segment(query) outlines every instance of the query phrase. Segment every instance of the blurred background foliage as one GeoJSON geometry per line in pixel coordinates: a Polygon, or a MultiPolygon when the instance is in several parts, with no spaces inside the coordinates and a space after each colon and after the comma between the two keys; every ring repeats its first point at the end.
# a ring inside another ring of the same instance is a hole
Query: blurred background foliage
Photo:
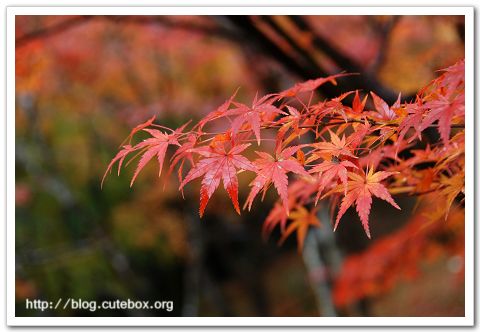
{"type": "MultiPolygon", "coordinates": [[[[296,248],[295,239],[290,239],[281,247],[277,247],[278,233],[265,242],[261,237],[261,226],[275,199],[269,196],[251,212],[236,216],[226,196],[214,195],[204,219],[198,219],[198,188],[193,185],[185,191],[185,200],[181,199],[176,179],[158,179],[156,166],[149,165],[131,189],[129,185],[132,169],[109,176],[101,191],[100,181],[108,163],[132,128],[153,115],[165,126],[175,127],[190,119],[199,119],[219,105],[240,87],[237,99],[249,104],[257,91],[260,95],[286,88],[314,73],[302,73],[269,48],[266,52],[254,31],[262,31],[282,52],[296,61],[289,36],[327,72],[337,72],[345,69],[315,47],[315,35],[356,64],[362,73],[376,78],[383,88],[404,96],[411,95],[436,76],[435,71],[448,66],[464,57],[462,17],[417,16],[401,17],[367,16],[324,16],[306,17],[310,31],[303,31],[287,17],[251,17],[246,24],[242,19],[202,16],[149,17],[17,16],[16,21],[16,252],[16,315],[82,316],[95,315],[146,316],[154,315],[193,316],[318,316],[317,298],[311,287],[311,276],[296,248]],[[134,310],[98,312],[64,310],[40,312],[25,309],[25,298],[52,300],[69,297],[90,300],[174,300],[173,312],[134,310]],[[283,39],[278,37],[278,31],[284,31],[283,39]]],[[[420,270],[413,283],[411,278],[394,278],[388,290],[366,296],[347,308],[339,308],[339,315],[417,316],[462,316],[464,311],[462,255],[463,214],[458,213],[441,236],[455,236],[455,241],[442,241],[432,260],[420,255],[411,259],[420,270]],[[445,250],[453,242],[459,251],[445,250]]],[[[354,219],[335,233],[335,240],[344,256],[361,255],[383,238],[395,233],[409,216],[390,217],[392,210],[380,203],[372,212],[373,241],[367,240],[359,224],[354,219]]],[[[240,199],[245,200],[248,182],[241,178],[240,199]]],[[[364,266],[359,265],[348,273],[363,273],[364,266]]],[[[401,206],[413,206],[411,199],[403,198],[401,206]]],[[[377,253],[377,259],[388,259],[377,253]]]]}

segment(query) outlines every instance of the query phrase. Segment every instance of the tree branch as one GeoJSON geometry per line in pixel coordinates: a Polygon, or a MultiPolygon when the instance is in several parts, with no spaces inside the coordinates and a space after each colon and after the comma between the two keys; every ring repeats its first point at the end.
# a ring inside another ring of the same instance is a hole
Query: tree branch
{"type": "Polygon", "coordinates": [[[368,69],[368,71],[371,75],[375,75],[384,63],[389,46],[391,38],[391,33],[401,17],[402,16],[392,16],[388,22],[382,26],[378,27],[380,41],[379,42],[379,48],[376,57],[368,69]]]}
{"type": "Polygon", "coordinates": [[[18,48],[22,47],[31,42],[37,40],[53,36],[60,33],[65,32],[73,28],[83,24],[91,20],[94,16],[78,16],[71,18],[50,26],[41,28],[25,34],[15,39],[15,47],[18,48]]]}
{"type": "Polygon", "coordinates": [[[361,66],[352,59],[344,55],[333,47],[328,41],[316,33],[312,26],[301,16],[295,16],[291,16],[291,20],[297,28],[301,31],[305,33],[310,33],[313,37],[312,41],[314,46],[316,47],[329,57],[332,61],[336,63],[338,67],[353,73],[354,72],[362,72],[361,66]]]}
{"type": "Polygon", "coordinates": [[[78,16],[71,18],[50,26],[41,28],[25,34],[17,38],[15,42],[15,47],[20,48],[33,41],[53,36],[67,31],[73,28],[90,21],[93,19],[105,19],[114,23],[124,23],[144,25],[154,24],[158,24],[169,28],[182,30],[223,38],[234,41],[238,41],[238,36],[227,29],[216,26],[211,26],[188,22],[176,22],[163,16],[135,16],[127,15],[121,16],[105,15],[103,16],[78,16]]]}
{"type": "MultiPolygon", "coordinates": [[[[289,71],[293,74],[300,77],[305,80],[321,77],[325,77],[329,75],[318,67],[307,67],[300,65],[296,59],[288,55],[275,43],[254,25],[247,16],[227,16],[227,19],[231,21],[243,35],[245,39],[248,35],[249,39],[254,41],[259,48],[266,54],[284,66],[289,71]]],[[[323,85],[319,90],[328,97],[332,98],[344,92],[337,86],[323,85]]]]}
{"type": "Polygon", "coordinates": [[[332,293],[332,283],[342,264],[342,258],[339,250],[335,242],[334,234],[330,222],[330,218],[327,206],[323,206],[319,209],[318,216],[322,222],[322,226],[317,228],[311,228],[308,233],[305,242],[303,254],[304,261],[315,296],[320,316],[332,317],[337,316],[332,293]]]}
{"type": "Polygon", "coordinates": [[[239,41],[238,35],[224,28],[217,26],[212,26],[184,21],[186,22],[177,22],[168,18],[165,16],[130,16],[126,15],[120,16],[110,16],[101,16],[104,18],[115,23],[123,23],[143,25],[153,25],[157,24],[168,28],[187,31],[195,33],[198,33],[210,36],[214,36],[234,41],[239,41]]]}

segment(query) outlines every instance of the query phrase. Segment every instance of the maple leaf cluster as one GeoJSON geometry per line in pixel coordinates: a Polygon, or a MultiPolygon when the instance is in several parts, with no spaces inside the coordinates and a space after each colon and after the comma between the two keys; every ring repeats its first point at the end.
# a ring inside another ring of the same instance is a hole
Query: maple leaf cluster
{"type": "Polygon", "coordinates": [[[434,192],[445,200],[441,214],[446,217],[453,203],[462,201],[464,193],[464,125],[465,110],[464,85],[464,60],[446,69],[437,78],[420,91],[412,101],[401,102],[401,95],[393,105],[389,105],[373,92],[350,91],[332,99],[315,99],[315,90],[323,84],[336,84],[336,79],[347,74],[340,74],[299,83],[289,89],[254,99],[250,106],[235,100],[236,93],[219,107],[195,124],[188,123],[175,130],[154,123],[152,118],[133,129],[122,148],[109,164],[105,176],[118,162],[118,174],[127,155],[141,156],[131,182],[132,186],[140,171],[156,156],[161,174],[168,147],[175,149],[170,159],[169,173],[177,170],[180,191],[191,181],[201,178],[199,214],[203,215],[212,196],[222,182],[236,211],[240,214],[238,172],[253,173],[250,191],[243,208],[250,210],[259,194],[263,197],[272,185],[279,198],[266,220],[263,229],[266,236],[278,225],[283,235],[281,241],[296,231],[300,249],[303,244],[308,228],[321,224],[314,214],[318,201],[329,201],[333,210],[338,208],[333,227],[338,228],[341,219],[349,208],[355,208],[367,236],[370,237],[369,219],[373,198],[384,200],[397,209],[401,209],[392,196],[396,194],[422,195],[434,192]],[[135,145],[131,144],[132,137],[141,130],[152,136],[135,145]],[[214,133],[207,128],[217,128],[219,122],[230,124],[226,130],[214,133]]]}
{"type": "MultiPolygon", "coordinates": [[[[338,276],[335,281],[333,294],[335,303],[338,307],[345,308],[364,298],[371,298],[385,293],[393,288],[399,280],[410,280],[415,278],[421,273],[420,262],[425,260],[432,261],[442,255],[460,258],[463,263],[465,254],[464,237],[464,212],[459,208],[453,208],[448,218],[448,224],[436,223],[434,218],[443,202],[441,196],[430,194],[424,197],[419,213],[414,214],[404,227],[377,241],[363,252],[351,255],[345,259],[338,276]]],[[[457,270],[459,282],[463,281],[464,271],[464,264],[461,264],[457,270]]]]}

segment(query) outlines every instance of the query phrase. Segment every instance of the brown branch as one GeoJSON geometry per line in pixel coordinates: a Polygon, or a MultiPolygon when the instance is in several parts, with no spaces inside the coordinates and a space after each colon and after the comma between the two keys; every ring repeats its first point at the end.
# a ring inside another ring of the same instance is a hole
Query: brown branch
{"type": "Polygon", "coordinates": [[[312,39],[313,45],[326,55],[341,68],[350,72],[358,72],[362,71],[361,66],[352,59],[346,56],[336,49],[325,39],[318,34],[316,34],[312,26],[301,16],[291,16],[291,20],[297,28],[301,31],[305,33],[309,33],[312,35],[312,39]]]}
{"type": "Polygon", "coordinates": [[[374,60],[368,69],[368,72],[372,74],[376,74],[383,64],[384,64],[391,39],[391,33],[401,17],[402,16],[392,16],[387,23],[381,26],[376,27],[379,32],[379,47],[378,51],[374,60]]]}
{"type": "Polygon", "coordinates": [[[25,34],[17,38],[15,42],[15,47],[20,48],[33,41],[54,36],[60,33],[65,32],[71,29],[94,19],[105,19],[114,23],[126,23],[143,25],[158,24],[169,28],[176,29],[213,36],[235,41],[239,40],[238,36],[234,33],[226,29],[221,28],[217,26],[211,26],[188,22],[178,22],[168,19],[164,16],[129,16],[131,15],[119,16],[108,15],[104,16],[76,16],[53,25],[41,28],[25,34]]]}
{"type": "MultiPolygon", "coordinates": [[[[312,56],[312,55],[299,45],[297,41],[296,41],[285,31],[282,28],[271,16],[262,16],[261,19],[278,35],[287,42],[304,61],[306,66],[312,69],[310,70],[315,70],[314,68],[320,66],[317,62],[312,56]]],[[[324,73],[325,77],[327,74],[325,71],[324,73]]]]}
{"type": "MultiPolygon", "coordinates": [[[[313,65],[311,63],[303,64],[299,62],[296,58],[284,52],[283,49],[272,40],[252,22],[250,18],[246,16],[227,16],[226,18],[235,25],[238,30],[242,33],[245,40],[251,45],[252,42],[265,54],[282,65],[292,74],[303,80],[315,79],[321,77],[325,77],[335,73],[329,73],[323,68],[317,64],[313,65]]],[[[318,88],[318,91],[326,97],[331,98],[337,97],[344,92],[358,89],[363,90],[374,91],[389,103],[393,103],[398,96],[371,78],[365,77],[350,76],[350,79],[338,79],[339,84],[335,86],[333,85],[324,85],[318,88]]],[[[402,99],[405,100],[412,98],[408,96],[402,99]]],[[[288,45],[295,49],[295,45],[288,45]]],[[[281,37],[285,39],[285,33],[281,37]]]]}
{"type": "MultiPolygon", "coordinates": [[[[286,69],[304,79],[310,79],[328,75],[319,68],[311,69],[313,68],[306,68],[300,65],[296,59],[287,54],[274,42],[270,39],[259,29],[252,23],[248,16],[227,16],[226,18],[241,32],[245,39],[250,39],[250,41],[254,41],[261,50],[267,55],[284,65],[286,69]]],[[[333,92],[326,94],[334,96],[337,94],[333,92]]]]}
{"type": "Polygon", "coordinates": [[[168,28],[188,31],[190,32],[213,36],[235,41],[239,40],[238,35],[227,29],[217,26],[212,25],[212,26],[203,24],[188,22],[189,21],[181,22],[177,22],[168,18],[165,16],[115,16],[109,15],[102,17],[114,23],[123,23],[143,25],[153,25],[157,24],[168,28]]]}
{"type": "MultiPolygon", "coordinates": [[[[302,255],[305,267],[308,273],[310,283],[315,299],[319,316],[329,317],[333,317],[337,316],[334,304],[332,290],[329,281],[329,268],[321,254],[320,248],[321,244],[317,237],[314,229],[310,229],[307,234],[302,255]]],[[[333,232],[331,232],[332,236],[333,238],[333,232]]]]}
{"type": "MultiPolygon", "coordinates": [[[[377,78],[368,71],[363,68],[354,60],[348,57],[333,47],[329,41],[318,34],[315,34],[315,31],[311,25],[301,16],[292,16],[291,20],[301,31],[310,33],[313,37],[312,41],[314,46],[328,57],[332,62],[336,63],[338,67],[351,73],[361,73],[361,75],[356,77],[349,77],[348,80],[339,78],[339,81],[342,85],[348,87],[348,90],[362,89],[369,91],[374,91],[389,103],[393,103],[397,98],[397,94],[379,82],[377,78]]],[[[401,99],[404,100],[409,100],[413,98],[413,95],[407,96],[401,99]]]]}
{"type": "Polygon", "coordinates": [[[18,48],[24,46],[29,43],[33,41],[49,37],[64,32],[80,25],[90,20],[94,16],[76,16],[71,18],[50,26],[41,28],[25,34],[15,39],[15,47],[18,48]]]}

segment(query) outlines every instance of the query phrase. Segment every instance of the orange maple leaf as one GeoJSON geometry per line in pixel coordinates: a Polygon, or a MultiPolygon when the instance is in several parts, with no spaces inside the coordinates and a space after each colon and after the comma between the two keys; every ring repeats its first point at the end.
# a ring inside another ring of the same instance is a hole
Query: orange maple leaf
{"type": "Polygon", "coordinates": [[[281,238],[279,242],[280,246],[286,239],[286,238],[294,232],[297,231],[297,236],[298,250],[300,253],[303,248],[304,243],[308,230],[311,226],[315,227],[319,227],[321,225],[319,220],[316,215],[316,209],[308,210],[304,206],[299,206],[296,210],[292,211],[289,216],[292,221],[288,226],[281,238]]]}
{"type": "Polygon", "coordinates": [[[396,173],[393,172],[387,172],[381,171],[374,173],[374,169],[370,168],[367,173],[364,173],[360,175],[352,172],[348,172],[348,177],[352,180],[348,182],[348,191],[342,201],[335,223],[334,230],[338,227],[339,221],[349,207],[355,202],[357,212],[361,220],[364,229],[368,237],[371,238],[369,227],[369,217],[372,201],[372,195],[386,201],[396,208],[400,209],[391,196],[387,189],[387,188],[379,182],[396,173]]]}

